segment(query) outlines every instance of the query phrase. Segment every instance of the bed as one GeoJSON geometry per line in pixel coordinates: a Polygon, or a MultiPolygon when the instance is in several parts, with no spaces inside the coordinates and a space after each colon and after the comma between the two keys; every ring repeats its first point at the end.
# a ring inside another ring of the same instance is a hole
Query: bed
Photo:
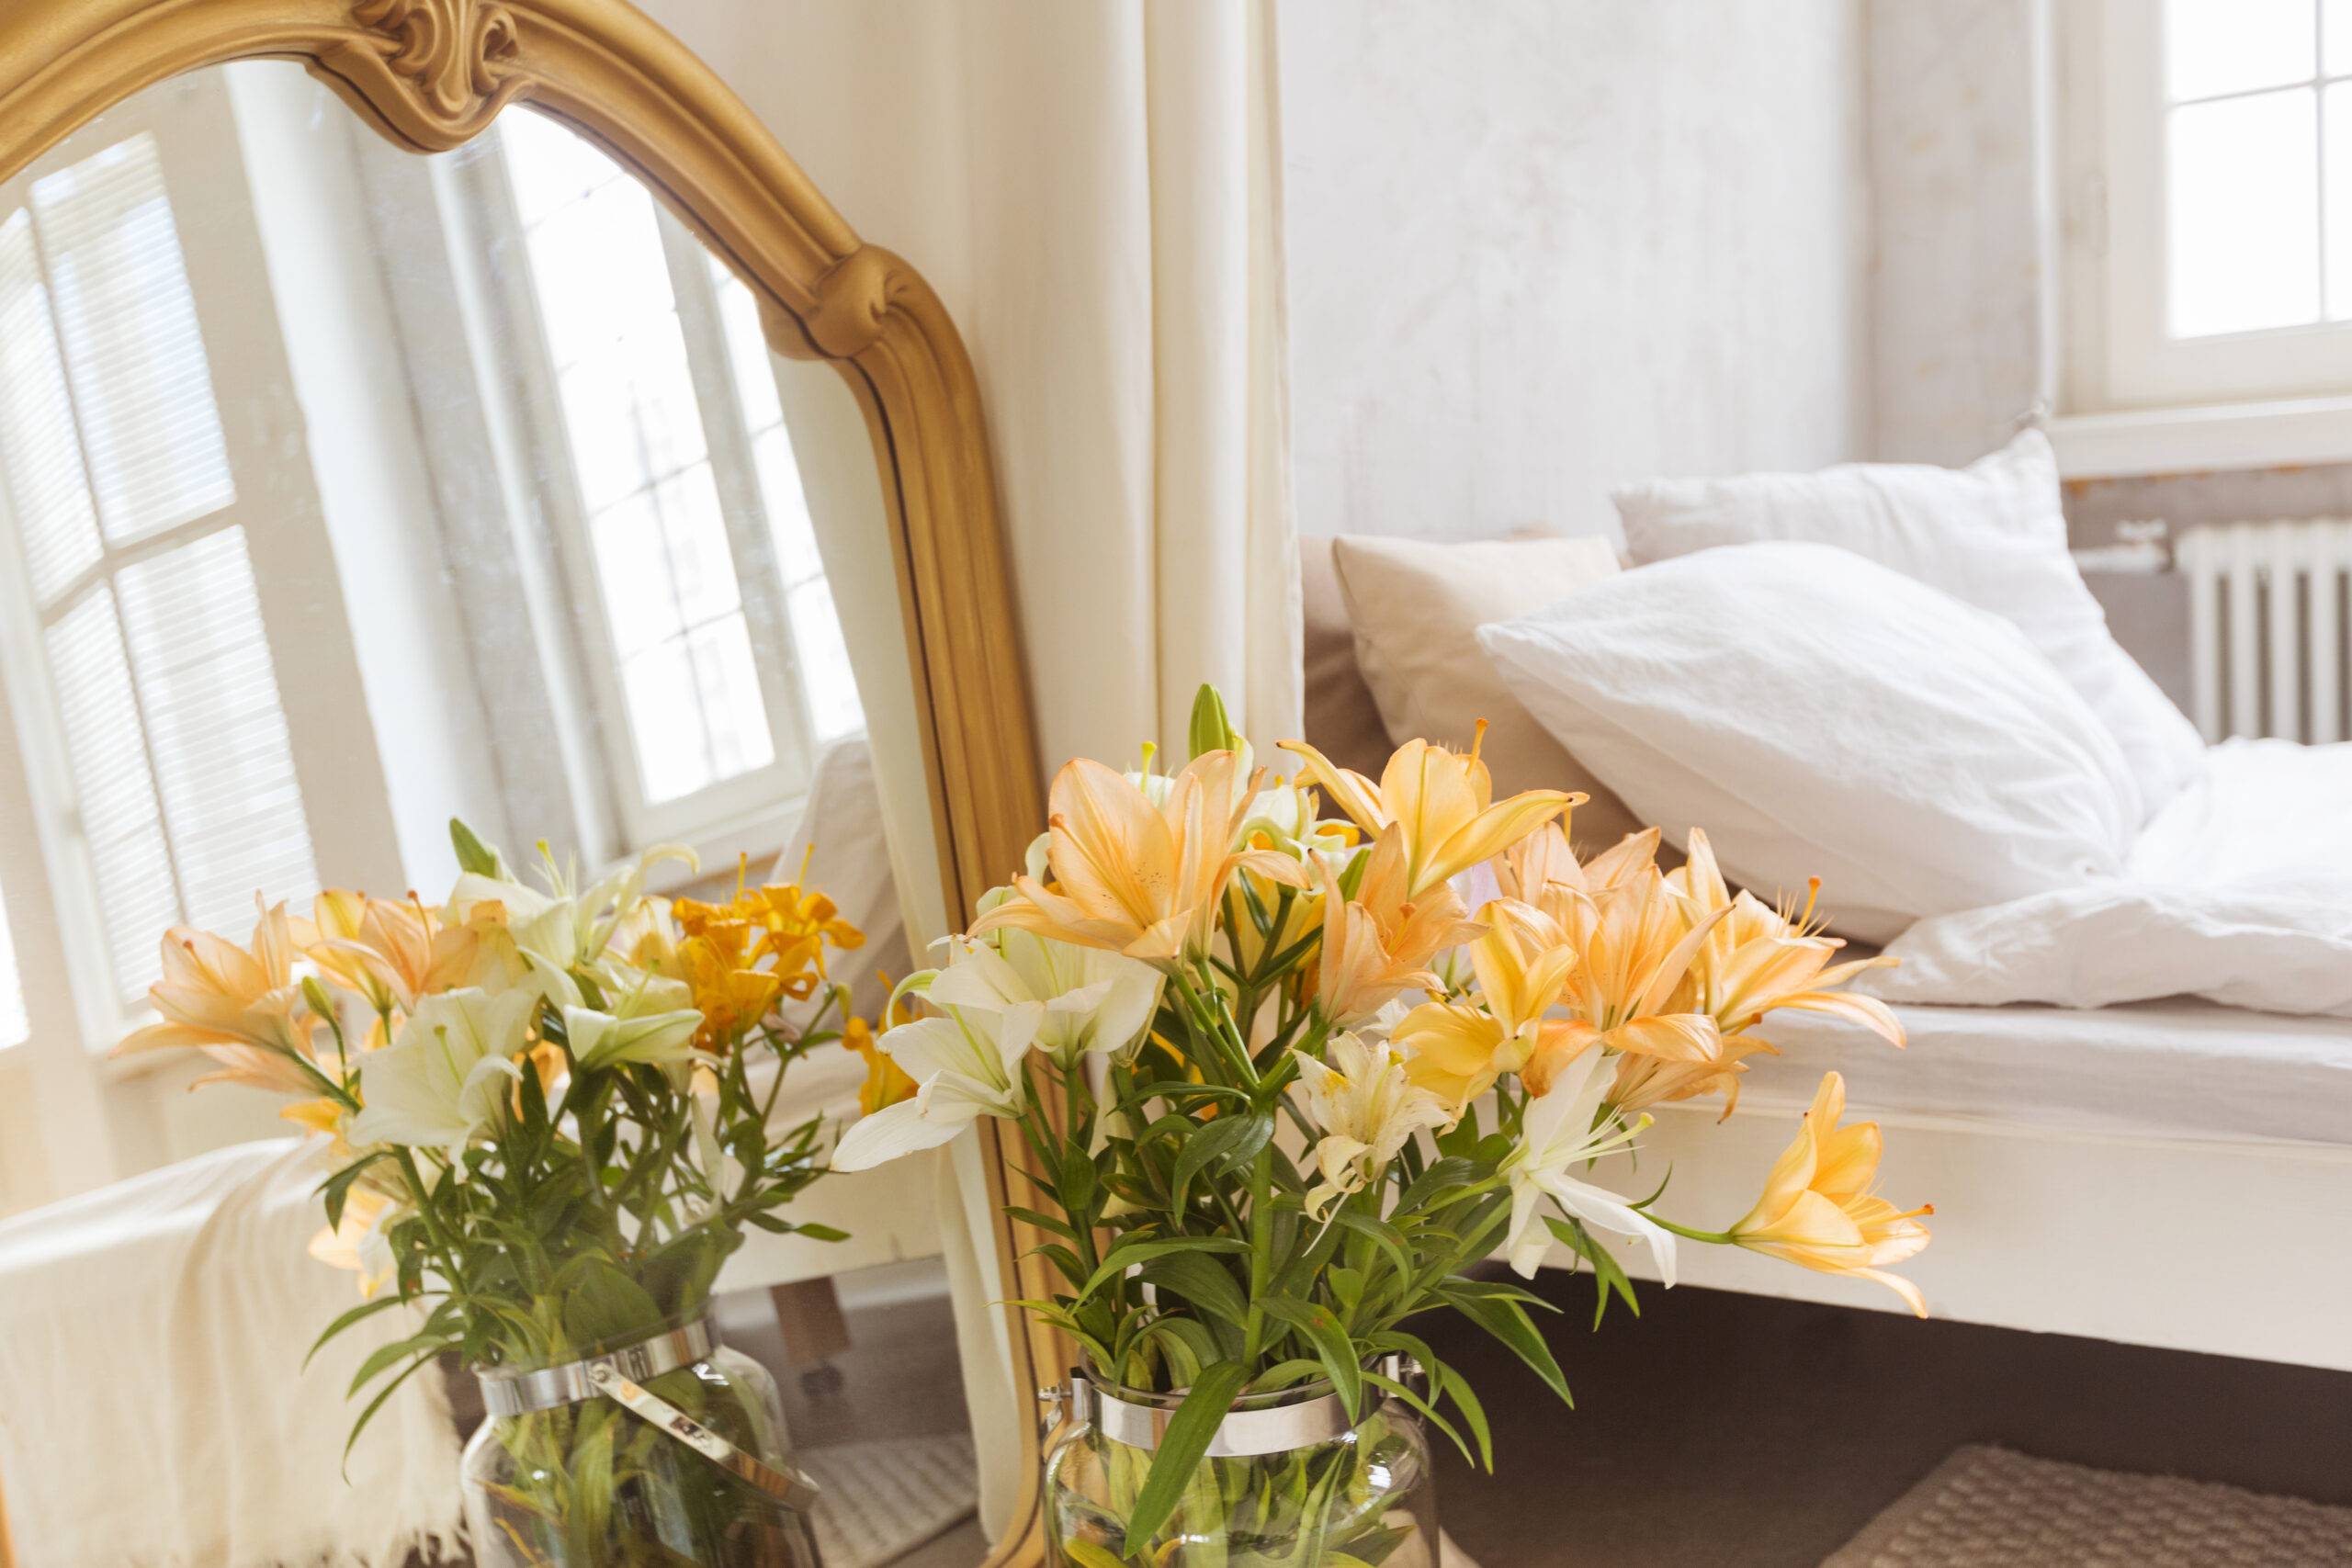
{"type": "MultiPolygon", "coordinates": [[[[1758,1030],[1784,1052],[1751,1073],[1736,1115],[1718,1127],[1718,1101],[1666,1106],[1646,1142],[1641,1180],[1674,1170],[1671,1212],[1693,1224],[1724,1224],[1745,1212],[1826,1068],[1844,1073],[1857,1113],[1889,1128],[1885,1189],[1936,1203],[1936,1244],[1906,1268],[1939,1316],[1984,1324],[2352,1371],[2352,1017],[2260,1012],[2211,1000],[2172,997],[2105,1006],[1894,1004],[1910,1043],[1901,1053],[1832,1020],[1783,1012],[1758,1030]]],[[[1306,728],[1346,765],[1375,772],[1390,735],[1409,724],[1374,648],[1357,637],[1329,540],[1305,540],[1306,728]]],[[[1732,1248],[1681,1248],[1682,1282],[1885,1311],[1898,1303],[1869,1283],[1798,1269],[1732,1248]]],[[[2096,996],[2131,955],[2129,921],[2084,953],[2043,953],[2044,985],[2096,996]]],[[[2274,806],[2352,820],[2352,789],[2330,783],[2274,806]]],[[[1381,594],[1426,604],[1430,596],[1374,579],[1346,584],[1366,614],[1382,614],[1381,594]]],[[[2311,988],[2324,992],[2331,966],[2351,987],[2352,970],[2322,943],[2311,955],[2311,988]]],[[[2140,958],[2190,969],[2220,949],[2186,942],[2140,958]]],[[[1491,669],[1464,664],[1464,701],[1494,704],[1491,669]]],[[[1506,615],[1539,587],[1499,581],[1489,585],[1506,615]]],[[[1411,632],[1442,664],[1446,631],[1430,620],[1411,632]]],[[[2228,964],[2198,977],[2228,991],[2228,964]]],[[[2184,801],[2177,815],[2212,811],[2212,803],[2184,801]]],[[[1498,789],[1529,785],[1498,767],[1498,789]]],[[[1638,1274],[1647,1262],[1635,1247],[1623,1259],[1638,1274]]],[[[2352,761],[2334,777],[2352,786],[2352,761]]]]}

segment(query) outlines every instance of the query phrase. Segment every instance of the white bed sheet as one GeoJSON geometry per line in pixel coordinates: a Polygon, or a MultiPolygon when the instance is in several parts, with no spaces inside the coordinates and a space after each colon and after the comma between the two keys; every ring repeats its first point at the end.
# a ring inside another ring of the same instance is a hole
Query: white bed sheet
{"type": "Polygon", "coordinates": [[[1910,1043],[1898,1052],[1863,1032],[1825,1017],[1789,1012],[1768,1015],[1756,1032],[1782,1048],[1782,1058],[1754,1057],[1742,1103],[1802,1105],[1826,1068],[1844,1073],[1856,1115],[1944,1117],[2080,1132],[2220,1142],[2283,1141],[2352,1146],[2352,1019],[2256,1012],[2186,998],[2086,1010],[2036,1006],[1983,1007],[1898,1004],[1910,1043]]]}

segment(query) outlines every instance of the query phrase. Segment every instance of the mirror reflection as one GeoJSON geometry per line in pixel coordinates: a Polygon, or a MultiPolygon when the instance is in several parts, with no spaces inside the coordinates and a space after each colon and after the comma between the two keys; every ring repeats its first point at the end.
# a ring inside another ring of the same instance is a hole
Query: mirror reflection
{"type": "MultiPolygon", "coordinates": [[[[396,1149],[347,1189],[429,1229],[535,1222],[475,1155],[515,1127],[617,1143],[650,1167],[667,1105],[681,1184],[638,1214],[628,1188],[573,1197],[621,1208],[626,1275],[718,1201],[711,1175],[794,1146],[817,1165],[838,1125],[905,1087],[867,1047],[891,991],[945,921],[876,460],[863,418],[833,370],[771,355],[752,293],[630,175],[558,120],[517,110],[461,152],[424,159],[390,149],[296,65],[249,62],[176,79],[100,118],[0,193],[0,1355],[11,1404],[100,1387],[102,1408],[52,1434],[9,1422],[0,1475],[11,1530],[68,1562],[117,1561],[126,1529],[160,1550],[270,1520],[305,1552],[359,1530],[449,1543],[458,1442],[485,1414],[458,1346],[435,1339],[336,1474],[345,1430],[387,1379],[365,1377],[400,1314],[373,1314],[302,1368],[301,1354],[335,1314],[386,1288],[396,1221],[318,1232],[320,1180],[371,1149],[396,1149]],[[387,1140],[393,1074],[337,1064],[401,1045],[435,993],[481,994],[496,947],[504,982],[539,987],[521,1032],[447,1100],[480,1111],[447,1150],[387,1140]],[[145,1523],[104,1508],[112,1455],[197,1452],[209,1468],[145,1523]],[[249,1040],[268,1009],[295,1022],[334,1085],[306,1088],[249,1040]],[[733,941],[741,1020],[720,1021],[697,964],[733,941]],[[211,1436],[232,1405],[288,1410],[230,1461],[211,1436]],[[588,1039],[644,1043],[596,1102],[588,1039]],[[533,916],[571,895],[578,942],[551,955],[533,916]],[[418,1505],[351,1499],[416,1471],[418,1505]],[[390,1168],[411,1158],[424,1188],[459,1198],[411,1203],[390,1168]],[[274,971],[256,895],[292,946],[274,971]],[[181,1048],[108,1055],[137,1032],[181,1048]],[[613,867],[630,877],[610,899],[585,891],[613,867]],[[465,942],[463,987],[433,969],[465,942]],[[664,1041],[647,1020],[704,1010],[664,1041]],[[784,908],[813,934],[789,953],[784,908]]],[[[984,1552],[974,1401],[1004,1393],[998,1337],[948,1153],[793,1190],[681,1303],[775,1386],[781,1432],[731,1431],[813,1486],[812,1538],[827,1565],[976,1562],[984,1552]]],[[[614,1415],[605,1482],[645,1540],[707,1561],[802,1562],[796,1544],[661,1513],[661,1436],[614,1415]]],[[[499,1470],[491,1562],[607,1561],[536,1540],[527,1458],[499,1470]]],[[[597,1348],[579,1277],[547,1289],[567,1351],[597,1348]]]]}

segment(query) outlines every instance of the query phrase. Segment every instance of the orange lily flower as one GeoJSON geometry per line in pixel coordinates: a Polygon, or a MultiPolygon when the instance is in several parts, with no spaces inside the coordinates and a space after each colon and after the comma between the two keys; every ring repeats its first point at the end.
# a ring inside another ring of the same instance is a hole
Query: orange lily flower
{"type": "Polygon", "coordinates": [[[1468,950],[1485,1006],[1434,1001],[1415,1009],[1398,1022],[1392,1038],[1408,1052],[1406,1073],[1414,1083],[1437,1094],[1457,1110],[1509,1072],[1521,1072],[1537,1094],[1536,1064],[1541,1063],[1545,1082],[1597,1038],[1570,1021],[1546,1018],[1579,957],[1555,921],[1534,908],[1511,900],[1494,900],[1479,911],[1486,931],[1468,950]]]}
{"type": "Polygon", "coordinates": [[[135,1030],[114,1048],[117,1055],[173,1048],[198,1048],[223,1066],[198,1079],[197,1084],[225,1080],[305,1098],[316,1094],[321,1080],[301,1064],[313,1063],[312,1032],[291,967],[298,949],[295,925],[281,904],[262,910],[249,950],[192,928],[173,926],[162,942],[163,977],[148,993],[161,1021],[135,1030]]]}
{"type": "Polygon", "coordinates": [[[1662,832],[1656,826],[1626,836],[1617,844],[1579,863],[1563,825],[1553,822],[1518,841],[1495,861],[1496,880],[1504,895],[1539,907],[1561,919],[1566,899],[1576,895],[1594,897],[1634,880],[1653,868],[1662,832]]]}
{"type": "Polygon", "coordinates": [[[411,1012],[422,997],[477,983],[484,947],[480,925],[451,925],[419,903],[377,899],[357,892],[327,889],[314,899],[312,922],[317,939],[306,948],[307,955],[329,976],[366,996],[379,1013],[390,1007],[411,1012]]]}
{"type": "Polygon", "coordinates": [[[1702,914],[1721,916],[1705,938],[1700,960],[1692,965],[1679,1000],[1691,1010],[1711,1014],[1726,1035],[1752,1026],[1765,1012],[1783,1008],[1838,1016],[1871,1031],[1899,1048],[1905,1044],[1905,1032],[1891,1010],[1875,998],[1835,990],[1866,969],[1894,965],[1900,961],[1884,955],[1831,965],[1829,959],[1845,944],[1839,940],[1817,935],[1811,919],[1819,882],[1813,883],[1804,910],[1793,919],[1744,892],[1731,896],[1703,831],[1691,830],[1688,864],[1670,876],[1702,914]]]}
{"type": "Polygon", "coordinates": [[[1446,883],[1437,884],[1417,899],[1408,897],[1403,833],[1395,824],[1383,830],[1365,864],[1356,898],[1343,897],[1329,867],[1323,868],[1323,921],[1316,993],[1325,1019],[1340,1027],[1363,1020],[1407,990],[1442,990],[1442,980],[1428,967],[1438,953],[1478,936],[1484,928],[1468,920],[1461,895],[1446,883]]]}
{"type": "Polygon", "coordinates": [[[1684,1063],[1717,1063],[1723,1058],[1722,1037],[1713,1019],[1702,1013],[1668,1009],[1716,916],[1694,924],[1686,902],[1668,886],[1652,864],[1593,896],[1570,892],[1556,898],[1569,941],[1582,958],[1567,979],[1565,1000],[1575,1018],[1541,1059],[1531,1061],[1524,1076],[1531,1089],[1543,1095],[1559,1069],[1589,1046],[1684,1063]]]}
{"type": "Polygon", "coordinates": [[[1882,1156],[1882,1135],[1875,1122],[1838,1127],[1846,1104],[1842,1077],[1835,1071],[1826,1074],[1795,1139],[1776,1161],[1756,1206],[1725,1234],[1736,1244],[1817,1271],[1871,1279],[1896,1292],[1919,1317],[1928,1315],[1922,1295],[1911,1282],[1883,1271],[1883,1266],[1903,1261],[1924,1249],[1931,1237],[1918,1218],[1933,1213],[1932,1204],[1904,1212],[1871,1193],[1882,1156]]]}
{"type": "MultiPolygon", "coordinates": [[[[1491,779],[1475,741],[1469,753],[1456,753],[1416,739],[1393,753],[1378,784],[1338,765],[1304,741],[1283,741],[1281,746],[1306,760],[1300,777],[1317,785],[1367,834],[1376,835],[1393,824],[1402,829],[1406,866],[1406,897],[1417,897],[1462,871],[1495,856],[1588,797],[1559,790],[1526,791],[1500,802],[1492,801],[1491,779]]],[[[1476,732],[1482,741],[1486,723],[1480,721],[1476,732]]]]}
{"type": "Polygon", "coordinates": [[[1205,953],[1213,939],[1222,893],[1237,870],[1251,870],[1277,883],[1304,888],[1307,879],[1298,861],[1278,851],[1232,848],[1247,820],[1258,781],[1238,779],[1238,758],[1229,750],[1203,752],[1168,784],[1164,804],[1156,806],[1141,786],[1100,762],[1080,759],[1064,765],[1052,784],[1046,857],[1052,886],[1029,874],[1013,878],[1014,895],[984,914],[970,929],[975,938],[1006,927],[1167,965],[1205,953]]]}

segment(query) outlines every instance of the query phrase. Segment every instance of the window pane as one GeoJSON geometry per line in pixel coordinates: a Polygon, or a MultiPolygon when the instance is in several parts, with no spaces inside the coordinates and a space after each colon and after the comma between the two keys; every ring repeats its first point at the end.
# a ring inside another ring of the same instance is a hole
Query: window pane
{"type": "Polygon", "coordinates": [[[697,628],[688,637],[696,685],[705,717],[716,779],[730,778],[767,766],[774,761],[773,744],[752,655],[745,618],[739,613],[697,628]]]}
{"type": "Polygon", "coordinates": [[[650,491],[617,502],[591,520],[599,583],[615,647],[623,659],[683,634],[684,626],[670,570],[669,555],[650,491]]]}
{"type": "Polygon", "coordinates": [[[526,111],[500,118],[496,137],[506,156],[521,220],[526,230],[569,203],[624,175],[622,170],[610,158],[561,123],[537,113],[526,111]]]}
{"type": "Polygon", "coordinates": [[[28,1037],[28,1027],[19,975],[4,905],[0,905],[0,1049],[21,1043],[28,1037]]]}
{"type": "Polygon", "coordinates": [[[2327,75],[2352,74],[2352,0],[2324,0],[2323,8],[2324,44],[2324,70],[2327,75]]]}
{"type": "Polygon", "coordinates": [[[680,615],[688,626],[704,623],[733,612],[741,603],[740,587],[711,468],[701,464],[659,486],[654,499],[667,546],[680,615]]]}
{"type": "MultiPolygon", "coordinates": [[[[2328,274],[2326,290],[2329,317],[2336,321],[2352,320],[2352,83],[2341,83],[2326,88],[2325,128],[2326,209],[2328,274]]],[[[2346,17],[2346,30],[2352,30],[2352,14],[2346,17]]]]}
{"type": "Polygon", "coordinates": [[[108,540],[118,544],[209,514],[231,503],[234,493],[206,354],[153,141],[144,133],[35,183],[32,204],[100,520],[108,540]]]}
{"type": "Polygon", "coordinates": [[[684,337],[673,316],[665,316],[661,325],[640,333],[562,372],[561,389],[567,431],[584,505],[592,512],[703,459],[707,447],[684,337]]]}
{"type": "Polygon", "coordinates": [[[826,581],[821,578],[792,591],[787,604],[815,739],[821,743],[864,728],[862,707],[835,606],[826,581]]]}
{"type": "Polygon", "coordinates": [[[752,292],[717,256],[707,258],[720,309],[725,339],[747,427],[754,435],[782,423],[783,416],[768,346],[760,321],[757,303],[752,292]]]}
{"type": "Polygon", "coordinates": [[[187,921],[204,930],[237,930],[251,922],[256,891],[271,901],[309,899],[318,884],[285,717],[242,530],[232,526],[123,570],[116,580],[122,621],[187,921]]]}
{"type": "Polygon", "coordinates": [[[553,213],[529,233],[528,247],[551,355],[560,369],[602,353],[673,313],[673,297],[652,197],[632,180],[618,180],[553,213]]]}
{"type": "Polygon", "coordinates": [[[2170,116],[2167,177],[2168,322],[2172,336],[2186,338],[2309,322],[2319,316],[2316,94],[2307,88],[2177,108],[2170,116]]]}
{"type": "Polygon", "coordinates": [[[2315,28],[2314,0],[2166,0],[2164,13],[2166,91],[2173,102],[2308,81],[2314,73],[2315,28]]]}
{"type": "Polygon", "coordinates": [[[157,951],[164,931],[181,918],[113,596],[105,587],[85,596],[47,630],[45,644],[85,837],[106,928],[120,1001],[134,1002],[160,976],[157,951]]]}
{"type": "Polygon", "coordinates": [[[780,424],[762,434],[754,443],[754,457],[782,577],[787,588],[823,574],[823,567],[803,486],[786,428],[780,424]]]}
{"type": "Polygon", "coordinates": [[[639,769],[641,788],[648,803],[657,804],[684,796],[714,782],[693,669],[684,639],[680,637],[644,650],[623,661],[623,675],[632,738],[639,769]]]}
{"type": "Polygon", "coordinates": [[[28,214],[20,210],[0,224],[0,466],[36,599],[46,608],[100,558],[102,548],[49,303],[28,214]]]}

